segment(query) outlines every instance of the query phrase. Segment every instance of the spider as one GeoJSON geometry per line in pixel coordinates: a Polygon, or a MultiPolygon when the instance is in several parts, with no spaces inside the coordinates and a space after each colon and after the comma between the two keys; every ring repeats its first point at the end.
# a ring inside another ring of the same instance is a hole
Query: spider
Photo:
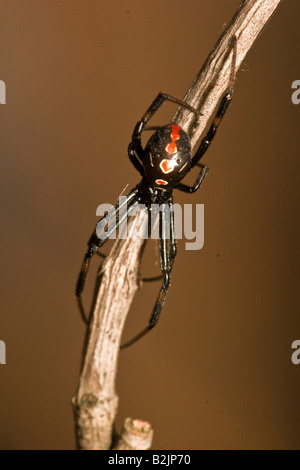
{"type": "Polygon", "coordinates": [[[147,280],[161,279],[161,287],[154,306],[148,325],[130,340],[121,346],[121,348],[128,347],[139,339],[156,326],[170,286],[171,272],[177,251],[174,224],[173,199],[172,195],[174,188],[190,194],[197,191],[201,186],[209,168],[199,162],[209,147],[232,99],[233,86],[235,75],[236,49],[236,41],[234,37],[231,68],[228,88],[222,98],[216,114],[209,129],[194,156],[192,156],[190,137],[182,128],[175,124],[170,124],[159,127],[146,129],[156,129],[143,149],[141,138],[148,122],[165,101],[169,101],[189,110],[198,117],[201,113],[185,102],[181,100],[164,93],[159,93],[148,109],[134,128],[131,141],[128,147],[128,157],[142,178],[141,182],[124,197],[121,203],[117,204],[110,212],[100,220],[88,242],[88,248],[85,254],[76,287],[76,294],[81,312],[85,319],[81,296],[84,288],[91,258],[96,253],[102,255],[98,250],[120,225],[131,209],[142,203],[150,213],[152,204],[158,204],[162,209],[159,213],[160,262],[161,276],[147,280]],[[200,171],[193,185],[189,186],[180,181],[196,166],[200,167],[200,171]],[[108,229],[103,233],[104,227],[113,220],[116,215],[116,222],[110,224],[108,229]],[[126,204],[127,212],[120,217],[121,211],[126,204]],[[165,233],[169,233],[168,238],[165,233]]]}

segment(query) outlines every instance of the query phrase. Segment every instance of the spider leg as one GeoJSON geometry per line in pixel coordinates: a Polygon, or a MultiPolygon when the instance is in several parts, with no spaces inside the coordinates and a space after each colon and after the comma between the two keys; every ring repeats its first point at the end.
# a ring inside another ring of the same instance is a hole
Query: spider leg
{"type": "MultiPolygon", "coordinates": [[[[140,161],[137,157],[136,155],[137,149],[132,142],[131,142],[128,147],[128,156],[131,162],[137,171],[140,173],[143,178],[144,176],[144,170],[142,165],[140,161]]],[[[140,149],[139,147],[139,152],[140,156],[142,152],[142,148],[140,149]]]]}
{"type": "Polygon", "coordinates": [[[224,116],[232,99],[233,88],[235,76],[235,72],[237,49],[237,39],[234,35],[233,40],[233,46],[231,68],[230,73],[229,84],[227,89],[220,103],[219,107],[211,125],[206,135],[201,142],[199,147],[192,160],[191,169],[195,166],[203,156],[209,147],[224,116]]]}
{"type": "Polygon", "coordinates": [[[141,162],[140,162],[143,158],[144,151],[141,142],[141,137],[143,133],[148,122],[165,101],[169,101],[184,107],[188,109],[192,112],[196,114],[198,117],[201,113],[187,103],[177,98],[171,96],[165,93],[160,92],[152,103],[148,109],[144,114],[141,119],[136,125],[132,136],[132,140],[128,148],[128,154],[130,159],[132,163],[139,172],[143,175],[143,168],[141,162]]]}
{"type": "Polygon", "coordinates": [[[162,210],[160,213],[159,223],[160,245],[160,261],[162,276],[162,284],[148,324],[144,329],[130,340],[121,346],[121,350],[133,344],[156,326],[169,289],[171,277],[171,272],[173,264],[177,251],[175,232],[175,224],[172,197],[171,195],[168,203],[162,205],[162,210]]]}
{"type": "Polygon", "coordinates": [[[91,259],[95,253],[100,254],[100,256],[105,256],[98,252],[99,248],[104,245],[104,244],[115,231],[127,218],[129,209],[138,203],[138,187],[136,187],[124,198],[123,198],[121,203],[116,205],[110,212],[99,221],[88,243],[88,248],[85,254],[77,282],[75,291],[80,311],[83,319],[87,324],[87,319],[84,310],[81,297],[85,284],[91,259]],[[108,223],[108,230],[104,230],[108,223]],[[123,208],[122,215],[119,213],[123,208]],[[126,210],[123,209],[127,206],[126,210]]]}
{"type": "Polygon", "coordinates": [[[210,169],[206,166],[201,164],[197,164],[201,169],[199,174],[193,185],[191,186],[185,185],[187,184],[179,183],[176,187],[176,189],[178,189],[184,192],[191,193],[193,193],[198,190],[201,186],[209,170],[210,169]]]}

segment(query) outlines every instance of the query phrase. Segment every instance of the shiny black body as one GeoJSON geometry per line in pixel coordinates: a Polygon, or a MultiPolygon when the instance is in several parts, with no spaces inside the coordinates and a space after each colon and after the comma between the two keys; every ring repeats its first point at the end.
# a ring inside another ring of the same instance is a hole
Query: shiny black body
{"type": "Polygon", "coordinates": [[[174,188],[184,177],[191,169],[192,157],[192,151],[189,137],[184,131],[176,126],[168,125],[160,128],[151,136],[145,148],[142,158],[142,163],[145,176],[146,179],[151,186],[165,189],[174,188]],[[173,127],[178,128],[178,139],[173,143],[171,138],[173,127]],[[176,152],[171,154],[166,150],[169,144],[176,146],[176,152]],[[167,168],[167,172],[162,169],[161,164],[169,162],[169,166],[167,168]],[[168,184],[163,186],[155,182],[158,180],[162,180],[167,182],[168,184]]]}
{"type": "MultiPolygon", "coordinates": [[[[121,347],[126,347],[132,344],[149,331],[157,324],[170,284],[170,276],[177,249],[174,227],[173,197],[172,193],[174,188],[189,193],[193,193],[199,189],[208,171],[207,167],[199,163],[208,148],[225,113],[231,100],[234,78],[236,51],[234,46],[229,86],[221,101],[216,115],[207,133],[193,157],[189,137],[179,126],[172,124],[160,127],[156,131],[150,138],[145,148],[142,147],[141,138],[148,122],[161,105],[168,100],[188,109],[198,117],[199,113],[187,103],[166,94],[160,93],[137,124],[134,130],[128,149],[128,155],[132,163],[142,177],[141,182],[128,193],[122,206],[126,203],[128,217],[128,211],[139,203],[144,204],[150,212],[152,204],[158,204],[163,207],[159,214],[160,256],[161,278],[162,284],[147,327],[121,347]],[[184,177],[194,166],[200,166],[200,171],[193,185],[189,186],[181,182],[184,177]]],[[[76,293],[81,311],[84,316],[81,298],[91,258],[107,240],[112,232],[122,223],[121,211],[122,207],[117,204],[98,224],[88,243],[88,248],[83,261],[76,288],[76,293]],[[105,237],[101,237],[103,229],[112,219],[117,221],[105,233],[105,237]]]]}

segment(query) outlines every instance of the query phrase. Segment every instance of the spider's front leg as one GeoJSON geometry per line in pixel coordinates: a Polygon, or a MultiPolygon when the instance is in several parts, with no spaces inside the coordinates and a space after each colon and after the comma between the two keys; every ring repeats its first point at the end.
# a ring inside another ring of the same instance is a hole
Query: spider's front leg
{"type": "Polygon", "coordinates": [[[83,292],[90,264],[92,258],[116,230],[127,218],[129,209],[138,203],[138,186],[130,191],[128,195],[123,198],[122,202],[111,209],[106,216],[103,217],[97,224],[96,228],[88,242],[88,248],[85,254],[77,282],[75,291],[81,315],[85,323],[88,323],[84,310],[81,297],[83,292]]]}
{"type": "Polygon", "coordinates": [[[130,340],[121,346],[121,349],[128,347],[134,343],[156,326],[169,289],[171,278],[171,272],[177,251],[177,247],[175,233],[175,226],[173,204],[172,197],[171,195],[168,203],[161,204],[161,210],[159,216],[160,255],[160,261],[162,276],[162,284],[148,324],[144,329],[130,340]]]}

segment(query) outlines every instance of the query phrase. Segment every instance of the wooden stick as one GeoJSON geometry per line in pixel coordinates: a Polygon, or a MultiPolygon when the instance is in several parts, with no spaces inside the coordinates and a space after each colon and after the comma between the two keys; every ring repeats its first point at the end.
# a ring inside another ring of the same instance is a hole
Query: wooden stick
{"type": "Polygon", "coordinates": [[[204,114],[197,123],[196,127],[194,127],[194,115],[182,107],[177,110],[172,121],[182,127],[191,136],[192,148],[203,132],[229,82],[232,55],[233,37],[237,37],[237,53],[235,69],[237,71],[250,48],[277,7],[281,0],[244,0],[241,4],[238,10],[226,28],[200,70],[186,94],[183,100],[204,114]]]}
{"type": "Polygon", "coordinates": [[[115,242],[109,255],[104,262],[99,273],[99,281],[101,281],[88,334],[88,340],[77,395],[73,400],[73,404],[77,429],[77,444],[79,449],[105,450],[110,448],[112,443],[112,432],[118,405],[118,399],[115,389],[115,382],[120,341],[127,313],[135,294],[139,287],[137,283],[140,257],[144,242],[139,235],[148,219],[145,211],[138,214],[128,227],[128,237],[115,242]]]}
{"type": "MultiPolygon", "coordinates": [[[[137,283],[139,267],[144,241],[137,236],[146,222],[146,212],[142,212],[133,219],[130,229],[130,235],[127,239],[117,240],[101,269],[101,282],[88,334],[86,352],[76,397],[72,399],[76,423],[78,449],[111,449],[113,437],[113,429],[118,403],[115,387],[120,340],[126,317],[133,299],[139,287],[137,283]]],[[[201,135],[228,85],[232,55],[232,37],[237,37],[237,50],[236,71],[246,54],[281,0],[244,0],[204,64],[185,96],[185,101],[202,112],[203,115],[194,128],[194,116],[182,108],[178,109],[172,121],[185,129],[191,137],[193,147],[201,135]]],[[[146,442],[139,438],[133,439],[127,448],[128,426],[132,428],[132,423],[139,423],[138,419],[125,422],[125,430],[116,448],[146,449],[151,446],[152,432],[150,425],[141,426],[140,431],[147,434],[146,442]]]]}

